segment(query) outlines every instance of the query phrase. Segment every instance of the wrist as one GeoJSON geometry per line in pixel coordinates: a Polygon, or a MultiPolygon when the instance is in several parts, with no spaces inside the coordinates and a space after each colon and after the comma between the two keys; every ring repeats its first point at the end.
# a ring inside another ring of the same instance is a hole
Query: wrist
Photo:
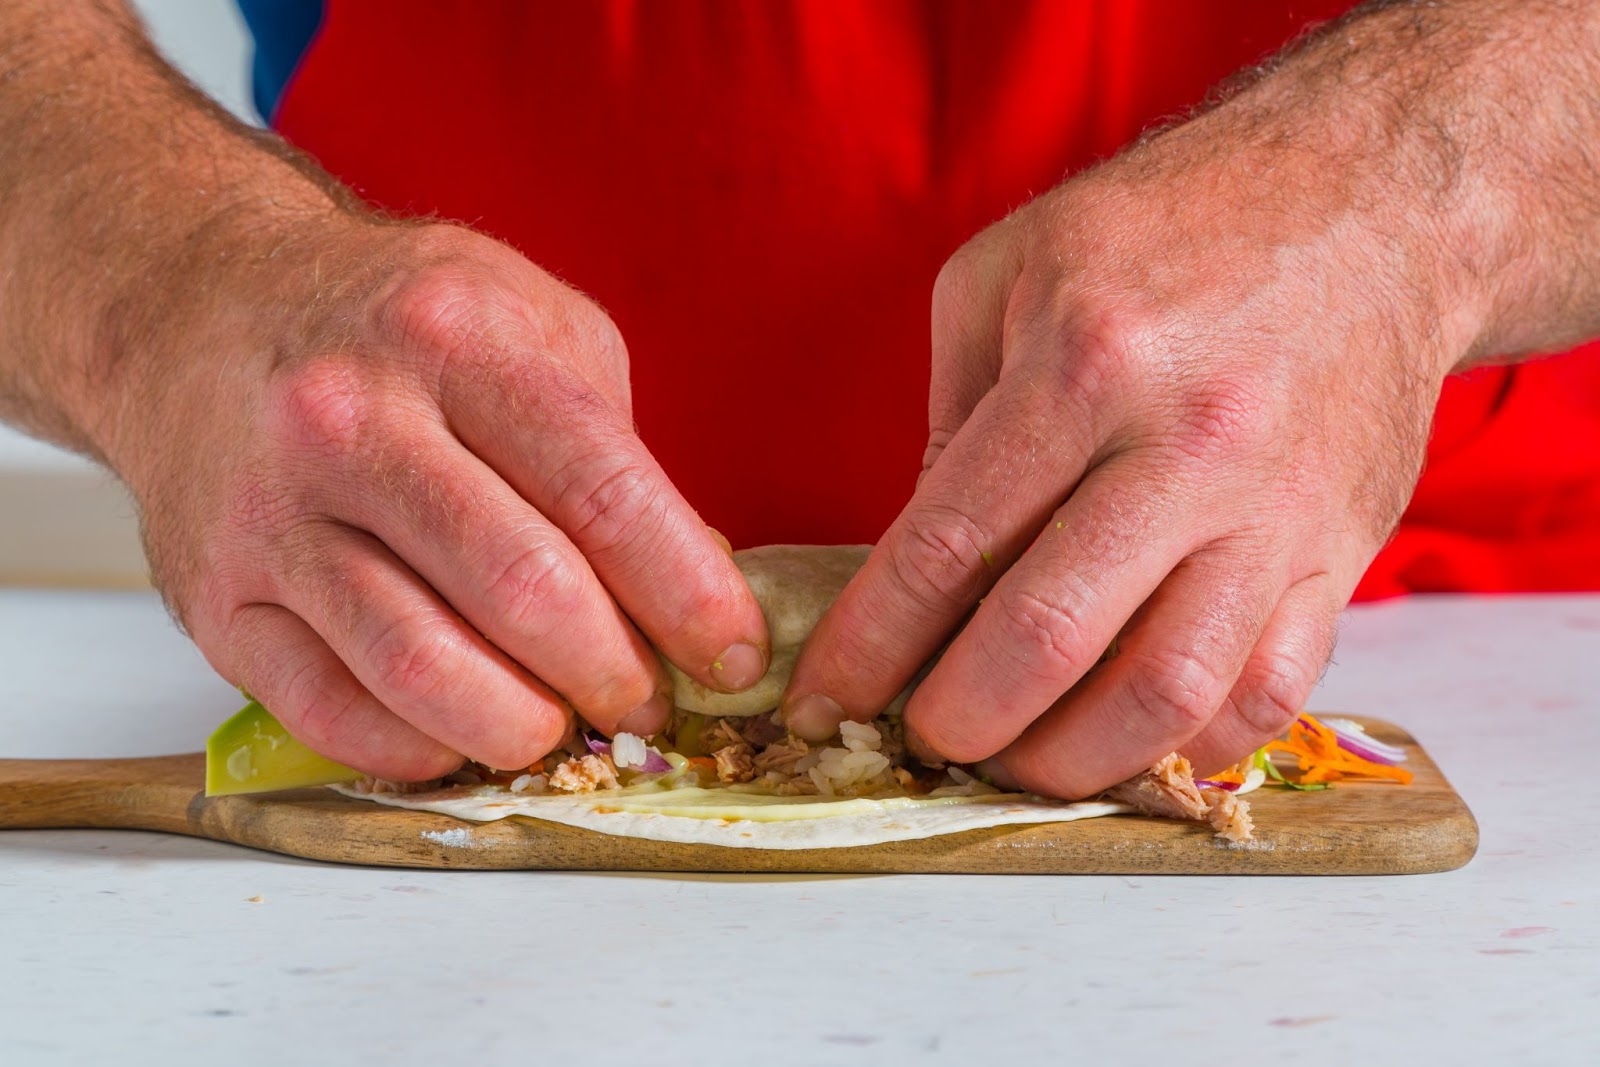
{"type": "Polygon", "coordinates": [[[1369,305],[1384,342],[1411,362],[1415,371],[1439,383],[1485,350],[1495,336],[1499,304],[1495,266],[1502,258],[1509,212],[1476,170],[1461,159],[1461,149],[1448,132],[1406,113],[1391,87],[1361,80],[1328,84],[1323,69],[1295,70],[1282,70],[1205,119],[1228,124],[1230,142],[1240,147],[1232,169],[1245,176],[1244,202],[1267,207],[1288,231],[1300,224],[1322,236],[1322,256],[1330,262],[1332,284],[1348,287],[1351,298],[1369,305]]]}
{"type": "Polygon", "coordinates": [[[1278,136],[1300,136],[1329,183],[1356,174],[1354,206],[1370,220],[1375,255],[1412,264],[1393,279],[1410,289],[1405,298],[1437,307],[1436,335],[1447,372],[1494,357],[1557,350],[1600,333],[1600,277],[1593,251],[1600,238],[1597,180],[1588,147],[1600,133],[1600,113],[1591,88],[1600,71],[1600,9],[1551,0],[1467,0],[1446,6],[1380,8],[1337,22],[1331,32],[1316,36],[1228,105],[1279,116],[1278,136]]]}

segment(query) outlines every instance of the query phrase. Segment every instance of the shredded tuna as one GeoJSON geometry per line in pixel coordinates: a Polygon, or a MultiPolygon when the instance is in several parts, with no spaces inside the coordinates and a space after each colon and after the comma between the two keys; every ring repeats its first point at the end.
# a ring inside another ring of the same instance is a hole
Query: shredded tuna
{"type": "Polygon", "coordinates": [[[1209,822],[1218,837],[1234,843],[1249,842],[1253,837],[1253,825],[1248,802],[1226,790],[1207,789],[1201,792],[1209,807],[1209,822]]]}
{"type": "Polygon", "coordinates": [[[610,789],[618,786],[615,770],[610,761],[597,754],[580,755],[564,760],[549,776],[546,787],[553,792],[573,794],[594,792],[599,789],[610,789]]]}
{"type": "Polygon", "coordinates": [[[1174,753],[1165,757],[1148,771],[1113,787],[1104,794],[1107,799],[1128,804],[1144,815],[1209,823],[1220,837],[1235,842],[1250,841],[1253,829],[1248,803],[1226,790],[1199,789],[1194,782],[1192,767],[1186,758],[1174,753]]]}
{"type": "Polygon", "coordinates": [[[792,774],[796,763],[810,751],[810,746],[802,739],[795,737],[788,737],[782,741],[769,745],[754,755],[753,760],[755,770],[760,773],[782,772],[786,774],[792,774]]]}
{"type": "Polygon", "coordinates": [[[738,783],[747,782],[756,776],[750,745],[740,742],[717,749],[713,754],[719,781],[726,783],[738,783]]]}
{"type": "Polygon", "coordinates": [[[740,727],[734,720],[727,718],[718,718],[710,721],[700,734],[700,745],[704,751],[712,752],[725,747],[746,744],[740,727]]]}
{"type": "Polygon", "coordinates": [[[788,735],[787,727],[783,723],[778,712],[773,712],[766,715],[756,716],[745,720],[741,732],[744,740],[754,748],[758,750],[780,741],[788,735]]]}
{"type": "Polygon", "coordinates": [[[1105,795],[1107,799],[1131,805],[1142,814],[1193,821],[1207,821],[1208,808],[1193,780],[1192,767],[1187,759],[1174,753],[1163,758],[1148,771],[1111,788],[1105,795]]]}

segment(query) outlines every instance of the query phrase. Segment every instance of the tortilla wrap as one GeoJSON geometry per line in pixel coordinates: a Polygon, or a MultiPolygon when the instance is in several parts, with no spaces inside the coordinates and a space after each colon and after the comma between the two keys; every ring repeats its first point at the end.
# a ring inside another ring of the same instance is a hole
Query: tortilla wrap
{"type": "Polygon", "coordinates": [[[1000,826],[1063,822],[1137,811],[1132,805],[1100,800],[1069,803],[1013,794],[927,799],[904,797],[863,798],[759,797],[760,805],[724,789],[668,790],[651,796],[626,798],[599,793],[575,795],[525,795],[490,786],[462,787],[417,794],[364,793],[352,785],[331,786],[343,794],[399,808],[436,812],[479,823],[512,817],[557,823],[618,836],[668,842],[782,850],[854,847],[924,838],[1000,826]]]}
{"type": "Polygon", "coordinates": [[[840,848],[919,839],[983,828],[1069,821],[1122,813],[1142,813],[1210,822],[1219,834],[1237,842],[1250,838],[1248,807],[1236,797],[1260,784],[1262,772],[1255,769],[1235,791],[1197,788],[1185,759],[1170,755],[1146,773],[1097,799],[1071,802],[1000,792],[960,768],[927,769],[908,760],[899,741],[898,714],[920,674],[871,727],[848,723],[834,747],[814,748],[783,733],[775,712],[799,652],[815,625],[866,559],[870,546],[765,546],[733,554],[768,620],[772,663],[765,679],[739,695],[713,692],[671,667],[679,720],[711,721],[730,744],[717,752],[715,777],[711,779],[665,739],[657,739],[656,773],[635,773],[619,759],[626,734],[616,738],[618,760],[612,761],[612,744],[589,738],[515,780],[484,784],[470,774],[456,784],[418,788],[366,781],[332,786],[343,794],[399,808],[437,812],[472,821],[493,821],[509,817],[542,820],[616,835],[677,843],[772,849],[840,848]],[[748,739],[770,735],[755,760],[790,746],[807,758],[778,765],[806,773],[755,775],[748,739]],[[565,773],[561,790],[548,790],[565,773]],[[904,769],[913,764],[920,780],[904,769]],[[552,760],[565,759],[552,773],[552,760]]]}
{"type": "Polygon", "coordinates": [[[816,625],[869,555],[872,546],[810,546],[774,545],[736,551],[732,557],[746,579],[766,619],[771,642],[771,665],[762,680],[749,690],[732,694],[717,692],[698,683],[670,663],[665,664],[673,682],[676,707],[707,716],[744,717],[767,713],[776,707],[789,680],[800,649],[816,625]]]}

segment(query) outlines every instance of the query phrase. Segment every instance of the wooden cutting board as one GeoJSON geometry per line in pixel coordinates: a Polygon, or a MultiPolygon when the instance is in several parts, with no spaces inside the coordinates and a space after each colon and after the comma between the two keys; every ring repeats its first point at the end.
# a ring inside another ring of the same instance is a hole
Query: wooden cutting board
{"type": "Polygon", "coordinates": [[[1392,724],[1362,719],[1373,736],[1407,749],[1413,784],[1348,784],[1315,793],[1265,787],[1250,795],[1258,839],[1247,847],[1228,847],[1199,825],[1121,815],[1063,824],[977,830],[943,837],[854,848],[782,851],[652,842],[528,820],[470,823],[444,815],[387,808],[317,789],[248,796],[204,797],[202,754],[123,760],[0,760],[0,829],[51,828],[139,829],[183,834],[329,862],[417,868],[657,871],[691,872],[1374,875],[1440,872],[1463,866],[1477,851],[1477,825],[1468,808],[1413,738],[1392,724]]]}

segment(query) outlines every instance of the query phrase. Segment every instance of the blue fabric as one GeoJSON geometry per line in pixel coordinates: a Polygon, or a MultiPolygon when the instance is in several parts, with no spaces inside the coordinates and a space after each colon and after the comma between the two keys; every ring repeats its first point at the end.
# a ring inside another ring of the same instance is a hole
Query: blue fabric
{"type": "Polygon", "coordinates": [[[252,76],[252,88],[256,108],[270,125],[284,91],[320,26],[324,14],[322,0],[235,0],[255,42],[252,76]]]}

